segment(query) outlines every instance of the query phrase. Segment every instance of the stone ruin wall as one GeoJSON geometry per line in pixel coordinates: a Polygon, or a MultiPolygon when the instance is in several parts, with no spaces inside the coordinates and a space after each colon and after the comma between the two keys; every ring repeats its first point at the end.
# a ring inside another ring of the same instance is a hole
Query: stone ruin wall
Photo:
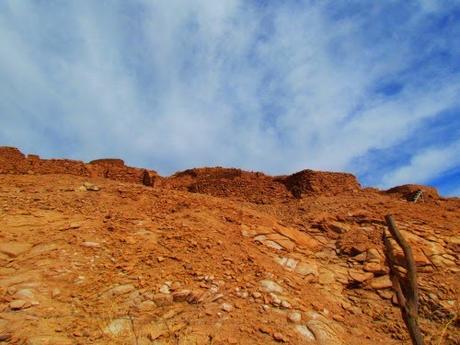
{"type": "Polygon", "coordinates": [[[119,181],[144,184],[149,181],[149,185],[153,185],[158,175],[155,171],[129,167],[125,165],[123,160],[119,159],[101,159],[85,163],[81,161],[62,159],[42,159],[37,155],[31,155],[25,156],[21,151],[16,148],[10,147],[0,147],[0,174],[67,174],[86,177],[100,177],[107,178],[119,181]]]}

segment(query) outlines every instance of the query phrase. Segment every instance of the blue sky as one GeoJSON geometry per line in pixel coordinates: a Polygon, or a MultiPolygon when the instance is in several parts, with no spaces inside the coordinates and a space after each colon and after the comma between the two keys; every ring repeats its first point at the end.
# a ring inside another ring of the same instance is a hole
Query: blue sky
{"type": "Polygon", "coordinates": [[[269,1],[229,0],[105,1],[1,0],[0,5],[0,145],[17,146],[27,153],[37,153],[44,157],[67,157],[86,161],[101,157],[122,157],[129,165],[150,167],[166,175],[178,170],[199,166],[232,166],[275,174],[291,173],[306,168],[353,172],[363,184],[385,188],[406,183],[434,184],[445,195],[460,195],[460,1],[439,0],[363,1],[269,1]]]}

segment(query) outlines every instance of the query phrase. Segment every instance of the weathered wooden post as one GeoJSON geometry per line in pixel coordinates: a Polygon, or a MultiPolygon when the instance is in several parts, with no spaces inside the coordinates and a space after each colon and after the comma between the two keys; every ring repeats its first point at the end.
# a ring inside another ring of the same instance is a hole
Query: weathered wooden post
{"type": "Polygon", "coordinates": [[[407,280],[402,279],[400,272],[395,268],[395,259],[391,242],[385,231],[383,235],[389,266],[391,278],[401,311],[405,323],[412,341],[413,345],[424,345],[423,337],[418,324],[418,293],[416,267],[411,248],[397,228],[392,215],[386,215],[385,219],[391,235],[402,249],[404,254],[407,273],[407,280]]]}

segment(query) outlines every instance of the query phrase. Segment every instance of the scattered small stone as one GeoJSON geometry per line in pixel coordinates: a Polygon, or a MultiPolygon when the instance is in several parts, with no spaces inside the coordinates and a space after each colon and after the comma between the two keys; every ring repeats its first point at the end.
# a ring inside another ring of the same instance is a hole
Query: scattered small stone
{"type": "Polygon", "coordinates": [[[382,289],[390,288],[392,287],[392,283],[390,277],[387,275],[379,277],[378,277],[371,280],[370,283],[370,287],[377,290],[382,289]]]}
{"type": "Polygon", "coordinates": [[[393,296],[393,292],[390,290],[377,290],[378,295],[384,299],[390,300],[393,296]]]}
{"type": "Polygon", "coordinates": [[[305,276],[310,275],[317,276],[319,275],[318,271],[318,267],[316,263],[312,262],[301,262],[296,266],[295,271],[295,272],[305,276]]]}
{"type": "Polygon", "coordinates": [[[204,300],[205,294],[201,291],[196,290],[198,291],[193,291],[187,296],[186,301],[191,304],[196,304],[200,303],[204,300]]]}
{"type": "Polygon", "coordinates": [[[363,268],[364,270],[364,271],[373,273],[378,274],[383,274],[387,273],[387,269],[379,263],[377,262],[368,262],[370,263],[366,263],[363,268]]]}
{"type": "Polygon", "coordinates": [[[290,309],[291,308],[291,304],[288,302],[284,300],[282,300],[281,303],[281,307],[286,309],[290,309]]]}
{"type": "Polygon", "coordinates": [[[83,185],[84,188],[88,191],[99,191],[100,189],[101,188],[96,185],[88,182],[85,182],[83,185]]]}
{"type": "Polygon", "coordinates": [[[292,322],[293,323],[299,323],[301,320],[301,313],[298,311],[295,311],[288,313],[287,317],[288,321],[292,322]]]}
{"type": "Polygon", "coordinates": [[[278,332],[275,332],[273,335],[273,337],[276,341],[281,342],[287,342],[288,340],[284,335],[278,332]]]}
{"type": "Polygon", "coordinates": [[[367,260],[367,254],[365,253],[361,253],[357,255],[352,258],[354,260],[359,262],[363,262],[367,260]]]}
{"type": "Polygon", "coordinates": [[[351,227],[349,225],[339,222],[334,221],[330,223],[326,225],[326,227],[339,234],[342,234],[347,232],[350,231],[351,227]]]}
{"type": "Polygon", "coordinates": [[[345,319],[342,315],[336,314],[335,314],[332,316],[333,320],[334,320],[338,322],[344,322],[345,320],[345,319]]]}
{"type": "Polygon", "coordinates": [[[170,287],[167,285],[165,284],[161,286],[159,290],[159,292],[163,293],[164,294],[170,294],[170,287]]]}
{"type": "Polygon", "coordinates": [[[181,283],[177,281],[173,282],[170,286],[170,290],[172,291],[176,291],[181,287],[181,283]]]}
{"type": "Polygon", "coordinates": [[[213,302],[218,300],[224,297],[224,294],[218,294],[216,295],[212,298],[211,298],[209,302],[213,302]]]}
{"type": "Polygon", "coordinates": [[[373,278],[374,277],[373,273],[369,272],[362,272],[350,270],[349,273],[350,278],[351,278],[355,281],[361,283],[373,278]]]}
{"type": "Polygon", "coordinates": [[[274,294],[272,293],[270,293],[271,300],[271,304],[275,306],[280,306],[282,302],[280,298],[274,294]]]}
{"type": "Polygon", "coordinates": [[[166,259],[164,257],[160,256],[158,258],[157,256],[157,261],[160,263],[164,261],[166,259]]]}
{"type": "Polygon", "coordinates": [[[358,315],[362,314],[362,310],[358,307],[351,304],[350,303],[342,302],[342,307],[343,309],[348,311],[353,314],[358,315]]]}
{"type": "Polygon", "coordinates": [[[260,326],[259,329],[260,332],[266,334],[270,334],[271,332],[271,331],[268,327],[264,326],[260,326]]]}
{"type": "Polygon", "coordinates": [[[101,247],[100,243],[88,241],[86,241],[82,243],[82,246],[90,248],[97,248],[101,247]]]}
{"type": "Polygon", "coordinates": [[[241,298],[246,299],[249,295],[247,291],[238,291],[237,290],[236,295],[241,298]]]}
{"type": "Polygon", "coordinates": [[[376,248],[370,248],[367,252],[367,256],[366,260],[369,262],[381,262],[382,258],[379,252],[376,248]]]}
{"type": "Polygon", "coordinates": [[[428,292],[428,297],[433,300],[436,301],[439,299],[437,295],[435,293],[431,292],[429,294],[428,292]]]}
{"type": "Polygon", "coordinates": [[[52,298],[54,298],[60,295],[61,293],[60,289],[56,288],[53,288],[51,294],[52,298]]]}
{"type": "Polygon", "coordinates": [[[221,309],[224,311],[229,312],[233,310],[233,306],[231,304],[227,303],[223,303],[221,306],[221,309]]]}
{"type": "Polygon", "coordinates": [[[144,301],[139,304],[138,308],[143,311],[153,310],[156,306],[156,305],[153,301],[147,300],[148,301],[144,301]]]}
{"type": "Polygon", "coordinates": [[[160,294],[156,294],[153,296],[153,300],[157,306],[161,307],[164,306],[168,306],[172,304],[173,302],[173,296],[169,294],[158,293],[160,294]]]}
{"type": "Polygon", "coordinates": [[[181,291],[176,291],[172,293],[173,300],[176,302],[182,302],[186,301],[187,297],[191,294],[191,291],[189,290],[179,290],[181,291]]]}
{"type": "Polygon", "coordinates": [[[16,299],[30,301],[35,299],[35,295],[33,290],[31,289],[25,288],[16,292],[13,297],[16,299]]]}
{"type": "Polygon", "coordinates": [[[262,294],[261,293],[256,291],[257,292],[253,292],[252,294],[252,298],[253,296],[256,300],[257,299],[262,297],[262,294]]]}
{"type": "Polygon", "coordinates": [[[18,310],[21,309],[26,308],[27,304],[28,304],[27,301],[18,299],[13,301],[9,304],[10,309],[14,310],[18,310]]]}

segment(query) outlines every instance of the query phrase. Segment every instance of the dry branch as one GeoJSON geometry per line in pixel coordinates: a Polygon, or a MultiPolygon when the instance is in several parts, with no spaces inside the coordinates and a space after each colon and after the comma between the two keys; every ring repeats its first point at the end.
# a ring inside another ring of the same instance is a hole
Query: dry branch
{"type": "Polygon", "coordinates": [[[407,279],[405,281],[395,266],[395,259],[392,246],[389,237],[384,233],[384,240],[390,271],[393,287],[396,293],[403,318],[410,335],[413,345],[424,345],[423,338],[418,323],[418,293],[416,269],[415,261],[413,257],[411,248],[397,228],[392,215],[386,215],[385,219],[391,235],[402,249],[404,254],[407,272],[407,279]]]}

